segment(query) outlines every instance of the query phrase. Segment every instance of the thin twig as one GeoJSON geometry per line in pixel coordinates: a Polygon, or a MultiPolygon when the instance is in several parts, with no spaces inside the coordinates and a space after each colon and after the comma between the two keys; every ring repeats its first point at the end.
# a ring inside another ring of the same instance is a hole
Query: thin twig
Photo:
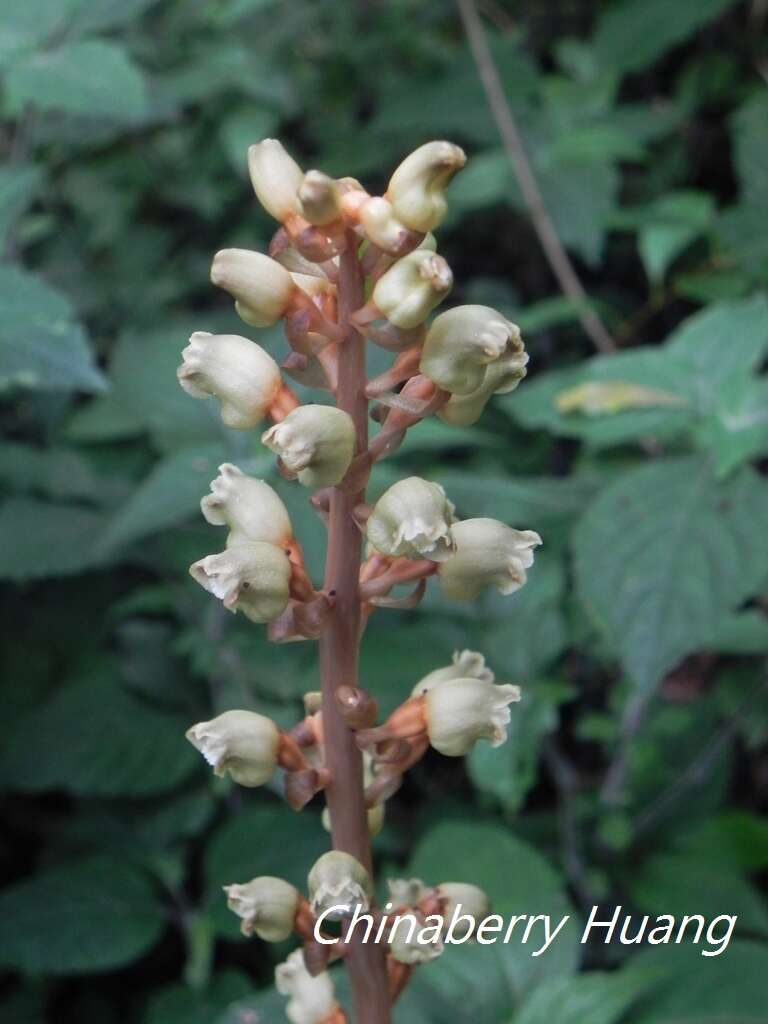
{"type": "Polygon", "coordinates": [[[567,877],[582,906],[586,907],[595,904],[588,880],[588,868],[582,852],[582,842],[576,813],[575,802],[580,786],[578,775],[573,765],[560,749],[553,736],[545,741],[543,751],[545,760],[558,793],[558,813],[563,852],[563,861],[567,877]]]}
{"type": "Polygon", "coordinates": [[[474,0],[457,0],[470,48],[490,106],[505,151],[513,167],[536,232],[551,268],[564,294],[577,305],[580,324],[600,352],[613,352],[616,348],[616,344],[600,318],[589,306],[589,300],[571,261],[560,240],[545,204],[515,120],[505,94],[474,0]]]}

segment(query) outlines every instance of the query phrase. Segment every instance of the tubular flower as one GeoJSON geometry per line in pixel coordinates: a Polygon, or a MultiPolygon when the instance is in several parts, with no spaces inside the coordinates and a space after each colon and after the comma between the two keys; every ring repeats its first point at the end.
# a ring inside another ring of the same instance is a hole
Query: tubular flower
{"type": "Polygon", "coordinates": [[[215,335],[205,332],[195,332],[189,339],[190,343],[182,352],[183,362],[177,371],[179,382],[186,392],[196,398],[217,397],[221,404],[221,416],[225,425],[234,429],[248,429],[257,425],[263,420],[281,388],[282,382],[279,369],[273,358],[257,344],[237,335],[215,335]]]}
{"type": "Polygon", "coordinates": [[[450,921],[455,912],[473,919],[474,923],[467,922],[464,929],[455,929],[454,935],[461,940],[469,937],[475,932],[478,922],[489,916],[491,909],[491,903],[486,893],[480,888],[474,885],[466,883],[454,883],[446,882],[436,886],[436,893],[444,901],[442,913],[446,922],[450,921]]]}
{"type": "Polygon", "coordinates": [[[519,531],[491,518],[477,518],[462,521],[454,525],[452,530],[456,548],[452,557],[440,565],[438,570],[441,586],[447,597],[461,601],[470,601],[475,599],[486,586],[494,586],[503,594],[511,594],[524,585],[527,579],[526,571],[533,563],[533,549],[543,542],[535,531],[519,531]]]}
{"type": "Polygon", "coordinates": [[[314,976],[310,974],[305,965],[302,949],[297,949],[282,963],[275,969],[275,982],[277,990],[280,994],[290,997],[286,1009],[286,1015],[291,1024],[323,1024],[328,1020],[343,1019],[339,1014],[340,1008],[335,996],[333,982],[326,970],[314,976]]]}
{"type": "Polygon", "coordinates": [[[414,328],[421,324],[436,305],[450,292],[453,282],[453,276],[449,266],[443,258],[427,249],[417,249],[397,261],[377,282],[373,292],[373,302],[380,312],[395,326],[402,329],[414,328]]]}
{"type": "Polygon", "coordinates": [[[499,747],[507,738],[506,726],[511,718],[509,704],[520,700],[520,688],[511,684],[496,685],[477,679],[456,679],[433,688],[425,694],[427,730],[430,744],[437,750],[447,756],[462,756],[470,752],[477,740],[484,738],[489,739],[493,747],[499,747]]]}
{"type": "Polygon", "coordinates": [[[244,936],[249,937],[254,934],[268,942],[278,942],[287,939],[292,933],[300,896],[296,888],[280,878],[269,876],[261,876],[245,884],[235,884],[224,886],[228,907],[242,919],[240,930],[244,936]]]}
{"type": "Polygon", "coordinates": [[[227,540],[228,547],[249,542],[265,542],[283,548],[292,540],[293,532],[287,510],[276,492],[265,482],[246,475],[234,464],[224,463],[219,468],[219,476],[211,482],[211,493],[201,500],[201,510],[206,520],[213,525],[226,525],[230,530],[227,540]]]}
{"type": "Polygon", "coordinates": [[[216,775],[222,777],[228,772],[235,782],[247,787],[255,787],[266,783],[273,775],[277,765],[279,731],[273,720],[246,710],[234,710],[223,713],[210,721],[196,724],[187,731],[186,738],[198,749],[213,768],[216,775]]]}
{"type": "Polygon", "coordinates": [[[248,152],[248,163],[251,180],[256,195],[264,209],[281,223],[291,215],[301,214],[301,204],[298,195],[304,176],[300,167],[286,151],[280,142],[274,139],[264,139],[260,143],[250,146],[248,152]]]}
{"type": "Polygon", "coordinates": [[[236,301],[236,310],[243,320],[252,326],[265,327],[273,325],[287,312],[295,287],[290,274],[280,263],[270,257],[257,252],[241,249],[224,249],[215,254],[211,269],[211,282],[230,293],[236,301]]]}
{"type": "Polygon", "coordinates": [[[339,187],[336,181],[319,170],[309,170],[303,177],[298,190],[298,197],[304,217],[313,225],[323,226],[331,223],[339,218],[341,214],[340,195],[339,187]]]}
{"type": "Polygon", "coordinates": [[[248,619],[256,623],[271,622],[278,618],[289,604],[290,592],[291,564],[284,550],[268,542],[246,542],[229,546],[224,552],[204,557],[190,567],[190,574],[203,588],[222,600],[225,608],[233,612],[241,611],[248,619]]]}
{"type": "Polygon", "coordinates": [[[421,679],[414,687],[411,694],[412,697],[422,696],[434,687],[445,682],[461,678],[474,678],[493,684],[495,677],[493,671],[486,666],[484,656],[480,653],[467,650],[453,652],[451,665],[434,670],[421,679]]]}
{"type": "Polygon", "coordinates": [[[353,856],[341,851],[331,850],[320,857],[313,866],[308,877],[309,898],[313,912],[318,915],[335,907],[344,907],[327,916],[330,920],[340,919],[352,913],[358,905],[364,910],[368,909],[372,895],[372,885],[367,871],[353,856]]]}
{"type": "Polygon", "coordinates": [[[482,385],[486,374],[486,367],[507,353],[515,353],[524,366],[527,359],[518,327],[490,307],[479,305],[463,305],[442,313],[431,324],[422,350],[420,370],[444,390],[461,395],[470,394],[482,385]]]}
{"type": "Polygon", "coordinates": [[[308,487],[317,488],[335,485],[341,481],[348,469],[353,457],[356,440],[354,423],[348,413],[332,406],[307,405],[297,407],[282,420],[263,434],[261,440],[267,447],[278,455],[287,469],[297,476],[300,483],[308,487]]]}
{"type": "Polygon", "coordinates": [[[476,390],[464,395],[452,394],[449,400],[438,412],[438,416],[446,422],[456,426],[470,426],[479,419],[488,401],[493,394],[508,393],[515,389],[525,376],[528,357],[524,350],[513,350],[508,350],[498,359],[487,366],[482,382],[476,390]]]}
{"type": "Polygon", "coordinates": [[[444,489],[438,484],[414,476],[394,483],[379,499],[367,521],[366,531],[368,539],[376,550],[391,557],[402,556],[413,559],[426,558],[435,561],[443,561],[452,555],[454,548],[451,529],[455,521],[453,504],[447,499],[444,489]]]}
{"type": "Polygon", "coordinates": [[[466,155],[460,147],[445,141],[433,141],[416,149],[400,164],[391,177],[386,195],[393,207],[395,214],[411,230],[426,232],[435,229],[443,219],[447,210],[445,192],[452,178],[466,164],[466,155]]]}

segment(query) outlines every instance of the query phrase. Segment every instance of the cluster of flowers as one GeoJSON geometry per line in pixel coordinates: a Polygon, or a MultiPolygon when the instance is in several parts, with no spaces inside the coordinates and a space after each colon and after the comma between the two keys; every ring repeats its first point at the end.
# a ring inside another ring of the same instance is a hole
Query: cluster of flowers
{"type": "MultiPolygon", "coordinates": [[[[414,607],[434,574],[447,598],[470,602],[489,586],[509,595],[523,585],[541,537],[489,518],[459,520],[441,485],[414,476],[394,484],[371,506],[362,497],[373,463],[397,449],[408,429],[432,413],[450,424],[469,425],[478,419],[492,394],[512,391],[525,375],[528,359],[517,327],[489,306],[463,305],[426,320],[451,289],[454,278],[431,233],[446,215],[446,187],[467,158],[459,147],[446,142],[430,142],[410,154],[394,172],[383,196],[371,196],[356,180],[303,171],[276,140],[265,140],[249,149],[250,174],[258,199],[280,223],[267,255],[240,249],[223,249],[214,257],[210,279],[234,298],[236,311],[246,324],[263,329],[282,321],[291,351],[280,367],[260,345],[242,336],[193,333],[178,371],[179,384],[194,398],[216,397],[225,426],[244,431],[272,420],[260,439],[276,455],[278,472],[312,490],[311,503],[326,521],[333,494],[343,494],[368,545],[358,582],[362,627],[377,607],[414,607]],[[359,385],[381,427],[368,445],[349,411],[326,404],[302,404],[285,378],[340,396],[350,331],[396,354],[389,370],[359,385]],[[397,586],[415,584],[406,597],[392,594],[397,586]],[[361,277],[369,284],[362,299],[361,277]]],[[[363,756],[365,797],[370,833],[381,828],[385,804],[411,766],[431,747],[448,756],[463,756],[483,737],[496,746],[505,740],[511,704],[521,697],[517,686],[497,685],[481,654],[464,651],[417,683],[410,698],[379,725],[376,699],[358,686],[337,686],[334,695],[307,694],[304,719],[288,731],[258,713],[234,710],[192,727],[186,735],[219,774],[250,787],[264,785],[282,767],[287,801],[297,810],[330,783],[323,724],[343,718],[363,756]]],[[[268,626],[271,640],[317,639],[329,623],[337,591],[315,588],[285,506],[270,485],[224,463],[201,505],[206,521],[228,529],[224,550],[193,563],[190,574],[228,608],[268,626]]],[[[330,903],[369,907],[372,885],[365,868],[347,853],[332,850],[309,873],[309,901],[280,879],[262,878],[227,888],[230,905],[243,919],[243,932],[278,941],[296,930],[305,946],[277,970],[277,986],[289,996],[288,1017],[297,1024],[341,1024],[345,1020],[325,969],[329,960],[346,954],[344,942],[328,948],[313,931],[330,903]]],[[[480,912],[488,902],[477,888],[449,882],[431,889],[413,881],[392,886],[392,901],[421,917],[437,915],[436,939],[428,948],[392,937],[389,947],[390,996],[396,999],[413,965],[440,953],[440,923],[458,899],[480,912]]]]}
{"type": "MultiPolygon", "coordinates": [[[[341,851],[329,851],[315,863],[308,875],[308,900],[290,883],[268,875],[225,887],[230,908],[242,918],[241,932],[272,942],[284,941],[294,932],[304,941],[303,951],[296,951],[275,972],[279,990],[292,997],[287,1012],[293,1024],[334,1024],[341,1022],[327,965],[347,953],[345,940],[325,938],[321,928],[325,920],[343,920],[370,908],[373,889],[369,874],[356,859],[341,851]]],[[[496,747],[506,740],[511,704],[521,698],[518,686],[497,684],[481,653],[465,651],[455,653],[451,664],[429,673],[415,685],[412,696],[382,727],[357,730],[358,743],[366,748],[366,774],[370,832],[375,835],[383,821],[383,803],[394,791],[405,768],[391,758],[392,740],[409,745],[406,768],[431,745],[444,754],[457,757],[467,753],[483,737],[496,747]]],[[[237,783],[251,788],[268,782],[281,765],[289,778],[315,771],[319,789],[322,784],[323,740],[322,713],[318,708],[318,693],[306,695],[307,717],[289,732],[282,732],[270,719],[250,711],[231,711],[192,727],[186,735],[219,775],[229,774],[237,783]]],[[[385,933],[386,916],[375,911],[372,922],[381,921],[388,958],[391,994],[405,984],[410,969],[442,954],[444,929],[458,907],[467,918],[481,920],[491,911],[488,899],[478,887],[465,883],[441,883],[432,889],[415,879],[390,881],[388,911],[394,909],[393,918],[409,917],[419,930],[392,928],[385,933]],[[433,932],[425,942],[425,929],[433,932]]],[[[288,786],[290,792],[303,792],[305,803],[315,790],[288,786]]]]}

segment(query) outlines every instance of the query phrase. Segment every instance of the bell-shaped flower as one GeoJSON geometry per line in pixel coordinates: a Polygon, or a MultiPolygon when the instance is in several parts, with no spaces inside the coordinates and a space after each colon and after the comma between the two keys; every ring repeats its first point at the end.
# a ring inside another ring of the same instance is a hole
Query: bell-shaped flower
{"type": "Polygon", "coordinates": [[[229,546],[221,553],[207,556],[190,566],[190,574],[202,587],[223,601],[224,607],[233,612],[241,611],[248,619],[256,623],[271,622],[278,618],[289,604],[290,592],[291,564],[284,550],[268,542],[247,542],[229,546]]]}
{"type": "Polygon", "coordinates": [[[211,482],[211,493],[201,500],[201,510],[206,520],[213,525],[228,526],[230,531],[227,541],[228,546],[238,545],[249,542],[266,542],[282,548],[288,545],[292,538],[293,532],[287,509],[272,487],[264,481],[248,476],[232,464],[226,463],[219,466],[219,476],[211,482]]]}
{"type": "Polygon", "coordinates": [[[337,182],[332,178],[318,170],[309,170],[303,177],[299,187],[298,194],[303,215],[311,224],[321,226],[327,225],[339,219],[341,214],[340,191],[337,182]]]}
{"type": "Polygon", "coordinates": [[[434,561],[442,561],[451,557],[454,549],[452,530],[455,509],[440,485],[417,477],[410,477],[393,484],[377,501],[367,521],[366,532],[371,545],[379,552],[394,557],[401,556],[413,559],[425,558],[434,561]]]}
{"type": "Polygon", "coordinates": [[[451,528],[456,547],[451,558],[440,564],[438,570],[441,586],[447,597],[461,601],[470,601],[475,599],[485,587],[494,586],[503,594],[511,594],[523,586],[527,579],[526,571],[533,563],[533,549],[542,542],[540,536],[534,531],[519,531],[496,520],[488,518],[476,518],[458,522],[451,528]]]}
{"type": "Polygon", "coordinates": [[[356,433],[354,423],[348,413],[332,406],[304,405],[296,408],[262,435],[262,442],[271,450],[277,454],[288,471],[296,476],[302,485],[313,488],[332,486],[340,482],[346,473],[353,458],[356,441],[356,433]]]}
{"type": "Polygon", "coordinates": [[[243,920],[239,929],[243,935],[249,937],[254,934],[267,942],[278,942],[287,939],[293,931],[300,896],[296,888],[280,878],[269,876],[261,876],[247,883],[224,886],[228,907],[243,920]]]}
{"type": "Polygon", "coordinates": [[[397,217],[410,229],[423,232],[430,231],[439,225],[447,212],[446,189],[452,178],[466,164],[466,155],[460,147],[446,141],[434,141],[422,145],[406,157],[392,175],[385,196],[391,203],[397,217]]]}
{"type": "Polygon", "coordinates": [[[187,731],[186,737],[203,755],[218,777],[228,773],[235,782],[248,787],[260,786],[270,780],[276,770],[280,732],[272,719],[246,710],[234,710],[223,713],[210,721],[196,724],[187,731]]]}
{"type": "Polygon", "coordinates": [[[298,195],[304,175],[300,167],[286,151],[277,139],[264,139],[260,143],[250,146],[248,152],[248,163],[251,180],[256,195],[264,209],[280,222],[284,221],[291,215],[301,214],[301,205],[298,195]]]}
{"type": "Polygon", "coordinates": [[[506,727],[511,717],[509,705],[520,700],[520,687],[508,684],[499,685],[476,679],[457,679],[434,687],[425,694],[425,709],[428,739],[432,747],[447,756],[462,756],[469,753],[478,739],[489,739],[493,748],[501,745],[507,738],[506,727]]]}
{"type": "Polygon", "coordinates": [[[373,290],[373,302],[382,315],[398,328],[409,329],[420,326],[434,307],[450,292],[453,282],[453,275],[447,263],[442,257],[427,249],[417,249],[398,260],[394,265],[379,278],[373,290]]]}
{"type": "Polygon", "coordinates": [[[426,918],[419,912],[412,911],[399,914],[394,920],[387,933],[390,955],[400,963],[414,966],[427,963],[439,957],[444,951],[444,945],[441,934],[442,925],[436,914],[426,918]]]}
{"type": "Polygon", "coordinates": [[[257,344],[237,335],[216,335],[205,332],[196,332],[190,337],[189,344],[182,352],[183,362],[177,371],[179,382],[186,392],[196,398],[217,397],[221,404],[221,417],[225,425],[234,429],[249,429],[259,424],[266,416],[282,385],[280,370],[270,355],[257,344]]]}
{"type": "Polygon", "coordinates": [[[440,314],[430,326],[421,354],[420,371],[436,383],[440,388],[453,394],[468,394],[478,389],[484,381],[487,366],[500,358],[507,351],[521,355],[524,351],[519,328],[492,308],[480,305],[462,305],[440,314]]]}
{"type": "Polygon", "coordinates": [[[436,669],[424,676],[414,687],[411,694],[412,697],[422,696],[435,686],[459,678],[474,678],[493,683],[495,678],[493,671],[486,665],[484,656],[479,652],[464,650],[454,652],[451,665],[436,669]]]}
{"type": "Polygon", "coordinates": [[[428,894],[429,889],[421,879],[417,878],[387,879],[387,887],[389,894],[389,902],[396,908],[416,905],[428,894]]]}
{"type": "Polygon", "coordinates": [[[363,911],[368,909],[372,896],[372,884],[368,872],[354,857],[342,851],[332,850],[319,857],[308,874],[308,887],[310,903],[316,916],[336,908],[326,916],[331,920],[341,919],[353,913],[355,908],[359,906],[363,911]]]}
{"type": "Polygon", "coordinates": [[[288,270],[274,259],[254,251],[234,248],[221,250],[215,254],[211,269],[211,282],[229,293],[235,299],[237,312],[246,323],[257,327],[266,327],[274,324],[287,312],[295,290],[295,285],[288,270]]]}
{"type": "Polygon", "coordinates": [[[522,349],[508,348],[503,355],[486,367],[482,382],[478,388],[466,394],[452,394],[447,403],[438,410],[438,416],[446,422],[456,426],[468,426],[474,424],[480,417],[492,395],[510,392],[516,388],[527,372],[528,354],[522,349]]]}
{"type": "Polygon", "coordinates": [[[275,971],[275,984],[279,993],[290,998],[286,1008],[286,1018],[293,1024],[338,1024],[345,1019],[335,996],[333,982],[328,972],[324,971],[316,975],[310,974],[305,965],[303,951],[298,949],[291,953],[286,961],[278,965],[275,971]]]}
{"type": "Polygon", "coordinates": [[[462,941],[474,934],[480,922],[491,913],[491,903],[486,893],[480,887],[467,883],[458,883],[446,882],[436,886],[436,893],[444,901],[442,913],[447,926],[456,913],[457,926],[453,931],[453,938],[462,941]]]}

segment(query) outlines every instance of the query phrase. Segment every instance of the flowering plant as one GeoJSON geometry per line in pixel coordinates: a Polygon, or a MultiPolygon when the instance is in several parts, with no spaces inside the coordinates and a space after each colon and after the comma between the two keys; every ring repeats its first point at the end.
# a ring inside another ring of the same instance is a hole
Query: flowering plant
{"type": "Polygon", "coordinates": [[[445,216],[447,184],[466,162],[462,149],[448,142],[430,142],[414,151],[396,169],[383,196],[370,196],[356,180],[303,171],[275,139],[251,146],[248,167],[261,205],[280,222],[268,255],[230,248],[214,256],[211,280],[233,296],[239,316],[253,328],[282,322],[292,351],[281,367],[256,342],[240,336],[194,333],[184,353],[178,381],[193,398],[218,398],[225,425],[245,431],[273,421],[260,439],[276,456],[281,474],[312,490],[310,501],[328,528],[326,576],[319,586],[311,579],[286,508],[270,486],[225,463],[201,506],[208,523],[229,528],[223,551],[200,558],[190,569],[192,577],[230,609],[267,626],[273,641],[319,640],[321,695],[307,694],[307,717],[287,731],[263,716],[237,708],[191,727],[186,735],[214,768],[244,786],[261,786],[283,768],[286,800],[298,811],[323,791],[333,847],[309,869],[307,897],[280,878],[263,877],[226,886],[229,905],[242,919],[242,932],[276,942],[295,932],[304,946],[277,969],[277,988],[290,997],[286,1011],[293,1024],[338,1024],[349,1019],[336,999],[327,966],[343,958],[350,975],[355,1021],[384,1024],[415,968],[442,953],[444,925],[463,900],[478,917],[488,902],[469,878],[448,882],[390,882],[390,903],[433,929],[428,948],[394,935],[383,947],[351,934],[347,941],[330,941],[321,928],[327,919],[345,919],[361,909],[376,913],[370,841],[404,775],[431,747],[447,756],[465,756],[482,738],[500,746],[520,691],[514,684],[497,685],[481,653],[464,651],[414,685],[413,695],[379,724],[377,700],[358,681],[358,647],[370,617],[380,608],[415,608],[432,576],[449,599],[471,602],[488,586],[508,595],[524,585],[540,536],[489,518],[460,520],[440,483],[411,476],[392,485],[372,507],[366,501],[366,485],[374,464],[398,449],[409,429],[433,414],[454,425],[474,423],[493,393],[513,391],[526,373],[527,357],[518,328],[490,307],[462,305],[426,320],[450,291],[454,278],[431,233],[445,216]],[[286,378],[323,388],[336,405],[302,405],[286,378]],[[366,344],[393,352],[392,367],[371,380],[366,377],[366,344]],[[368,414],[380,427],[369,440],[368,414]]]}

